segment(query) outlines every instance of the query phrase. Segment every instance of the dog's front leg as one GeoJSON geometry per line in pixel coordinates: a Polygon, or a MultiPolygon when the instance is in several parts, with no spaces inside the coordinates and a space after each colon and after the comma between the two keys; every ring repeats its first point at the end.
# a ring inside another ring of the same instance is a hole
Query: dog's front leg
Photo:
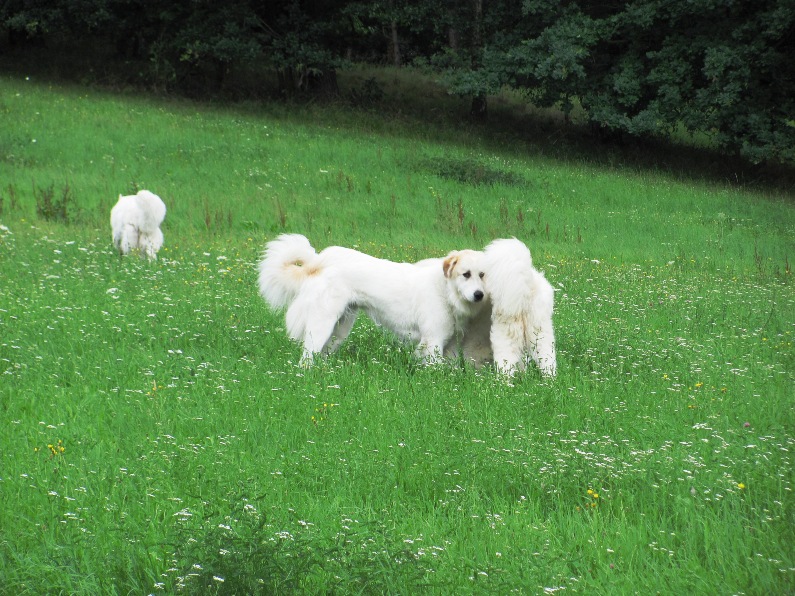
{"type": "Polygon", "coordinates": [[[418,345],[417,352],[419,357],[425,365],[430,365],[437,364],[443,359],[444,341],[432,341],[424,340],[418,345]]]}
{"type": "Polygon", "coordinates": [[[301,357],[299,361],[299,366],[303,368],[310,368],[314,363],[314,353],[309,350],[304,349],[301,357]]]}
{"type": "Polygon", "coordinates": [[[546,324],[534,330],[530,352],[532,358],[544,376],[551,377],[555,377],[557,372],[556,355],[554,332],[551,324],[546,324]]]}

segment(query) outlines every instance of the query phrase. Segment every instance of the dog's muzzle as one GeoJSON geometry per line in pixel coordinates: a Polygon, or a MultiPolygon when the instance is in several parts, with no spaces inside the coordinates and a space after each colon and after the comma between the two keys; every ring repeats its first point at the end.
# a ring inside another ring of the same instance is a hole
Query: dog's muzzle
{"type": "Polygon", "coordinates": [[[473,297],[475,302],[479,302],[480,301],[484,298],[484,294],[482,291],[478,290],[479,291],[474,292],[473,297]]]}

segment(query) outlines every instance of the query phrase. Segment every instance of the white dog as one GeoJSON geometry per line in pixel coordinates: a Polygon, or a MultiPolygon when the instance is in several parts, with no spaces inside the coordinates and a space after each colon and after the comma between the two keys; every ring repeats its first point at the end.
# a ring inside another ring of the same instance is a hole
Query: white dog
{"type": "Polygon", "coordinates": [[[305,237],[298,234],[283,234],[267,244],[264,255],[259,265],[259,291],[273,309],[287,308],[286,325],[289,337],[303,343],[302,366],[311,364],[315,355],[333,353],[350,333],[359,310],[363,310],[374,322],[390,330],[403,339],[417,344],[417,353],[426,362],[435,362],[461,333],[467,322],[479,312],[485,303],[483,271],[480,265],[481,252],[464,250],[450,253],[446,258],[428,259],[415,263],[398,263],[373,257],[352,249],[334,246],[317,253],[305,237]]]}
{"type": "Polygon", "coordinates": [[[484,250],[483,267],[486,273],[486,283],[489,299],[487,306],[470,324],[463,339],[464,357],[478,364],[492,358],[498,370],[509,375],[525,369],[528,355],[534,361],[545,376],[555,376],[557,370],[555,342],[552,320],[554,300],[554,290],[543,274],[533,267],[530,250],[518,239],[499,239],[490,243],[484,250]]]}
{"type": "Polygon", "coordinates": [[[120,195],[118,201],[111,211],[110,221],[112,229],[113,243],[120,254],[125,255],[134,250],[139,250],[141,254],[153,259],[157,259],[157,254],[163,243],[163,236],[160,226],[165,217],[166,207],[160,197],[146,190],[141,190],[136,195],[124,196],[120,195]]]}

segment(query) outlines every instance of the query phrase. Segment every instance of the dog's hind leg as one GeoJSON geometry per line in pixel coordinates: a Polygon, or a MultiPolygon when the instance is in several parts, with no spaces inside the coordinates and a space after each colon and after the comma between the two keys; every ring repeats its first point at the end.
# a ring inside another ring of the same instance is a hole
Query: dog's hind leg
{"type": "Polygon", "coordinates": [[[151,260],[155,260],[157,258],[157,254],[152,240],[148,234],[141,233],[139,237],[139,245],[142,257],[146,257],[151,260]]]}
{"type": "Polygon", "coordinates": [[[509,376],[524,369],[523,349],[524,341],[523,321],[519,321],[514,318],[503,320],[495,317],[492,323],[490,338],[492,346],[494,363],[498,371],[509,376]]]}
{"type": "Polygon", "coordinates": [[[139,233],[137,228],[130,224],[126,224],[121,231],[118,242],[117,248],[122,255],[129,254],[134,249],[138,248],[139,240],[139,233]]]}
{"type": "MultiPolygon", "coordinates": [[[[302,300],[300,307],[298,300],[292,305],[288,312],[298,307],[306,314],[305,324],[303,330],[303,353],[300,364],[306,366],[313,362],[315,353],[327,353],[337,348],[347,336],[355,321],[355,309],[351,317],[346,297],[334,297],[328,296],[323,300],[302,300]],[[342,338],[338,340],[332,337],[336,332],[342,338]]],[[[309,294],[304,294],[298,299],[300,300],[309,294]]]]}
{"type": "Polygon", "coordinates": [[[358,309],[352,308],[348,308],[337,322],[331,336],[324,349],[324,354],[330,354],[336,352],[349,335],[357,318],[358,313],[358,309]]]}
{"type": "Polygon", "coordinates": [[[151,233],[145,233],[141,232],[139,238],[139,243],[144,255],[148,257],[151,260],[157,260],[157,253],[162,246],[163,242],[163,235],[161,229],[157,229],[151,233]]]}
{"type": "Polygon", "coordinates": [[[553,328],[551,324],[544,324],[539,328],[535,329],[533,335],[529,351],[531,356],[543,375],[550,377],[554,377],[557,371],[554,332],[553,328]]]}

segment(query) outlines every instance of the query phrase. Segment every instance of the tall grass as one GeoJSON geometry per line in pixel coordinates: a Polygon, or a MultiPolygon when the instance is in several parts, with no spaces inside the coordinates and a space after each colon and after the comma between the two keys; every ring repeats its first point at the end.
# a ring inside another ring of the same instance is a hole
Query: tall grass
{"type": "Polygon", "coordinates": [[[793,240],[795,215],[790,197],[644,170],[528,154],[522,139],[383,119],[371,111],[244,105],[224,107],[103,93],[1,78],[0,240],[0,592],[12,594],[71,593],[553,593],[787,593],[795,589],[793,482],[793,240]],[[548,381],[531,370],[511,384],[459,365],[421,367],[406,348],[362,320],[340,352],[311,370],[296,367],[300,349],[285,338],[282,315],[269,312],[256,293],[254,265],[265,241],[283,230],[305,233],[319,248],[335,242],[393,259],[417,259],[514,235],[526,241],[555,287],[560,376],[548,381]],[[117,256],[110,245],[108,214],[117,194],[148,187],[168,205],[164,248],[155,264],[117,256]],[[36,208],[49,188],[55,202],[69,188],[67,216],[48,218],[36,208]]]}

